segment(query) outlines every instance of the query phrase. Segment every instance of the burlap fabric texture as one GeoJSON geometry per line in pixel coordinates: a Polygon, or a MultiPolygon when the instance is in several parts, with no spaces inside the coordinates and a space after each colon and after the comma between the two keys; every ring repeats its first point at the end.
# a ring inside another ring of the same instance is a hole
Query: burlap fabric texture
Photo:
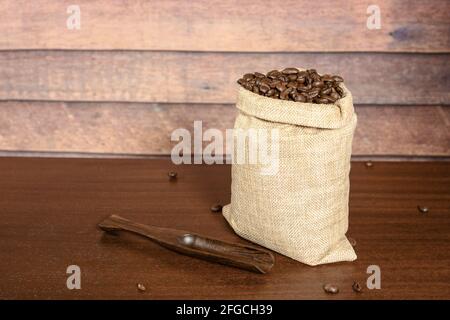
{"type": "Polygon", "coordinates": [[[316,265],[344,261],[352,261],[356,259],[356,255],[346,236],[348,224],[349,177],[352,140],[357,120],[350,91],[341,83],[345,96],[332,104],[316,104],[279,100],[258,95],[240,87],[238,91],[237,107],[238,111],[234,129],[279,129],[279,161],[278,172],[273,175],[261,175],[262,164],[232,164],[231,203],[223,208],[223,215],[237,234],[244,238],[308,265],[316,265]]]}

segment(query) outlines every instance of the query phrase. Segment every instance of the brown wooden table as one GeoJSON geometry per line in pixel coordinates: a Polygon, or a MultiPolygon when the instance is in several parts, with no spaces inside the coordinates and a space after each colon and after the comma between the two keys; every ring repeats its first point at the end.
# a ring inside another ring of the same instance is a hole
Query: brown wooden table
{"type": "Polygon", "coordinates": [[[0,299],[55,299],[242,299],[357,299],[450,298],[450,162],[374,162],[373,167],[366,167],[363,162],[354,162],[351,173],[350,226],[348,235],[356,239],[358,260],[354,262],[310,267],[277,254],[273,272],[266,275],[256,274],[179,255],[143,239],[129,235],[107,235],[97,229],[96,224],[106,216],[114,213],[143,223],[185,229],[227,240],[245,242],[234,234],[221,215],[210,212],[210,205],[216,202],[227,203],[230,198],[230,167],[223,165],[208,166],[204,165],[176,166],[167,159],[78,159],[0,158],[0,299]],[[81,268],[81,290],[68,290],[66,286],[66,268],[73,263],[81,268]],[[381,290],[368,290],[365,285],[368,275],[365,271],[370,264],[381,267],[381,290]],[[322,285],[329,282],[340,286],[340,293],[334,296],[324,294],[322,285]],[[363,284],[364,293],[354,293],[351,288],[354,279],[363,284]],[[178,182],[168,182],[167,173],[171,170],[178,171],[178,182]],[[429,212],[425,214],[418,212],[417,205],[428,206],[429,212]],[[143,283],[147,289],[144,293],[137,290],[136,283],[143,283]]]}

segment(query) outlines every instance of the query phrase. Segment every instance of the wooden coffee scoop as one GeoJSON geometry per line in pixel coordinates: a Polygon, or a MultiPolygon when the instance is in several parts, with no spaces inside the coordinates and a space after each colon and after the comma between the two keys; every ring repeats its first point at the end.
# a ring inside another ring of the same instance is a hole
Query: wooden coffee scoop
{"type": "Polygon", "coordinates": [[[270,252],[256,247],[230,243],[215,239],[208,238],[203,236],[186,231],[145,225],[133,222],[116,215],[111,215],[98,225],[101,229],[108,232],[121,231],[128,231],[146,237],[162,246],[179,253],[198,258],[251,271],[264,274],[270,270],[274,264],[274,256],[270,252]]]}

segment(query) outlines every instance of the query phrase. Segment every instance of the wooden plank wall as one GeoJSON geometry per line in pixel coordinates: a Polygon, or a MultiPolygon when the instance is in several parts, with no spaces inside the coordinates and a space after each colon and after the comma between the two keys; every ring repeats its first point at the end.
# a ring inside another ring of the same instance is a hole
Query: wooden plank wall
{"type": "Polygon", "coordinates": [[[236,79],[245,72],[291,66],[312,67],[323,73],[334,73],[342,75],[353,94],[359,118],[359,123],[354,142],[354,154],[364,156],[450,156],[450,0],[417,1],[399,0],[376,0],[381,12],[381,30],[369,30],[366,26],[367,8],[373,1],[326,1],[286,0],[282,2],[235,0],[224,1],[140,0],[45,0],[39,1],[1,0],[0,8],[0,152],[57,152],[115,154],[169,154],[171,149],[170,133],[179,126],[192,130],[193,120],[203,120],[205,128],[231,129],[235,113],[236,79]],[[68,6],[76,4],[81,9],[81,29],[69,30],[66,25],[68,6]]]}

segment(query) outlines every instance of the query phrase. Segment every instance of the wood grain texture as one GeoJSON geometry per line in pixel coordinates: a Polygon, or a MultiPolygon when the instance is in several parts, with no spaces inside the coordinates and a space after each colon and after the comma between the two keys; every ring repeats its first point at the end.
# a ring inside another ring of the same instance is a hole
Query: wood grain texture
{"type": "Polygon", "coordinates": [[[75,2],[67,0],[61,1],[48,0],[42,1],[10,0],[0,2],[1,19],[0,24],[0,49],[109,49],[209,51],[295,52],[304,51],[357,51],[450,52],[450,2],[443,0],[431,0],[426,2],[415,0],[380,0],[376,2],[381,11],[381,30],[370,30],[366,27],[367,9],[371,2],[353,0],[349,1],[335,1],[329,0],[312,2],[305,0],[286,0],[281,4],[276,1],[260,3],[248,0],[204,0],[192,2],[179,0],[175,1],[160,0],[146,1],[101,0],[97,1],[79,0],[75,2]],[[67,6],[78,3],[81,11],[81,30],[68,30],[66,26],[67,6]]]}
{"type": "MultiPolygon", "coordinates": [[[[171,133],[178,128],[187,128],[193,136],[193,123],[197,120],[203,121],[203,131],[214,127],[224,132],[228,128],[233,128],[236,111],[234,105],[180,104],[101,103],[22,102],[0,102],[0,150],[24,151],[77,152],[131,154],[170,154],[171,149],[177,143],[170,140],[171,133]]],[[[353,155],[428,156],[450,156],[450,107],[428,106],[357,106],[358,122],[353,145],[353,155]]]]}
{"type": "Polygon", "coordinates": [[[119,236],[107,235],[95,227],[106,216],[114,213],[147,224],[189,230],[232,242],[247,243],[233,232],[220,214],[210,213],[211,203],[227,203],[230,198],[230,167],[225,165],[208,166],[204,165],[175,166],[168,160],[121,160],[0,158],[0,212],[0,299],[55,299],[450,299],[450,169],[448,163],[376,163],[368,169],[363,163],[353,162],[351,176],[349,236],[355,239],[358,259],[353,262],[310,267],[277,254],[274,268],[267,275],[260,275],[176,254],[144,239],[123,234],[119,236]],[[66,285],[66,267],[73,264],[81,266],[81,290],[67,290],[66,285]],[[365,271],[370,264],[381,267],[381,290],[368,290],[365,285],[368,275],[365,271]],[[324,282],[339,285],[340,293],[333,297],[322,291],[324,282]],[[352,292],[351,286],[354,280],[361,282],[364,291],[360,295],[352,292]],[[179,179],[176,183],[168,182],[168,170],[177,170],[179,179]],[[429,206],[429,213],[424,215],[418,212],[417,205],[429,206]],[[136,283],[143,283],[148,288],[145,293],[138,292],[136,283]]]}
{"type": "Polygon", "coordinates": [[[237,79],[245,73],[259,70],[266,71],[276,68],[300,65],[306,68],[315,67],[320,73],[330,73],[342,75],[353,94],[355,103],[371,104],[450,104],[450,67],[448,54],[377,54],[357,53],[335,54],[271,54],[155,52],[21,51],[19,52],[0,52],[0,100],[51,100],[74,101],[113,101],[203,103],[234,103],[236,99],[237,79]]]}

